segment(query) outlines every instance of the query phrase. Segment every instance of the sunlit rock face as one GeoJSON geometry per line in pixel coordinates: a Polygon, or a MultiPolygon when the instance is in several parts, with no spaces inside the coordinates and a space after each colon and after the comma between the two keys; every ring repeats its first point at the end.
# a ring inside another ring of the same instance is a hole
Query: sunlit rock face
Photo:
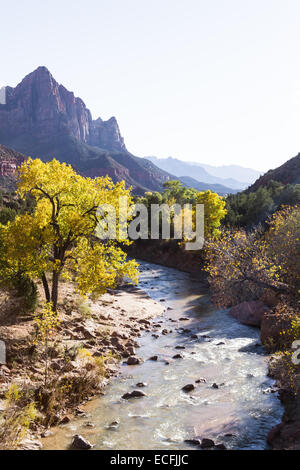
{"type": "Polygon", "coordinates": [[[105,121],[100,118],[93,121],[90,112],[80,98],[76,98],[73,92],[68,91],[64,86],[58,84],[46,67],[40,67],[33,72],[26,76],[16,88],[6,87],[6,104],[0,106],[0,134],[3,139],[16,139],[21,145],[22,141],[27,142],[29,138],[44,139],[58,137],[64,133],[84,143],[93,145],[108,150],[127,151],[115,117],[105,121]]]}
{"type": "MultiPolygon", "coordinates": [[[[70,163],[81,174],[92,177],[109,175],[115,182],[123,180],[138,194],[148,190],[160,191],[163,187],[163,183],[170,179],[170,175],[147,160],[136,157],[127,150],[115,116],[106,121],[100,118],[93,120],[90,112],[83,101],[56,81],[46,67],[38,67],[35,71],[26,76],[15,88],[5,86],[5,102],[0,103],[0,143],[17,151],[27,156],[38,157],[45,161],[55,158],[62,162],[70,163]]],[[[2,163],[3,172],[13,172],[15,168],[8,162],[2,163]]]]}

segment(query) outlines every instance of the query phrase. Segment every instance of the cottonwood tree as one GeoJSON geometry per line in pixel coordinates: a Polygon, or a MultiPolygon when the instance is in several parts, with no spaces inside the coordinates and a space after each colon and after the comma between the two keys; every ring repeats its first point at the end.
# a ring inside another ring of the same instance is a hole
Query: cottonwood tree
{"type": "Polygon", "coordinates": [[[32,212],[17,216],[14,221],[0,227],[1,251],[1,277],[6,280],[16,272],[21,272],[33,279],[42,279],[46,302],[51,302],[54,310],[57,309],[59,282],[62,276],[75,282],[80,294],[94,293],[99,294],[105,292],[106,288],[115,286],[117,281],[127,275],[133,282],[137,282],[137,262],[128,260],[117,242],[127,243],[126,240],[120,240],[117,229],[115,240],[100,241],[96,236],[96,229],[99,221],[98,206],[108,203],[115,208],[117,218],[119,214],[119,198],[124,197],[129,210],[132,203],[130,191],[126,189],[124,182],[114,184],[109,177],[89,178],[78,175],[70,166],[55,160],[45,163],[38,159],[29,159],[19,167],[17,193],[23,199],[29,194],[35,199],[35,207],[32,212]]]}
{"type": "Polygon", "coordinates": [[[300,207],[286,207],[280,211],[276,212],[268,223],[269,227],[264,233],[257,229],[249,233],[239,230],[223,230],[221,237],[211,240],[207,244],[207,269],[210,275],[210,281],[213,291],[213,299],[217,305],[226,307],[243,301],[259,297],[265,289],[271,290],[276,294],[285,296],[297,300],[300,288],[299,266],[300,262],[300,207]]]}

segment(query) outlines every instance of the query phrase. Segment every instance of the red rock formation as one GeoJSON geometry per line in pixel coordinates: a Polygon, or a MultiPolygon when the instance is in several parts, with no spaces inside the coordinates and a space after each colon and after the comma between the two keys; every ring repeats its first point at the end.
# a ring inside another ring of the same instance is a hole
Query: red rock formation
{"type": "Polygon", "coordinates": [[[237,305],[230,309],[229,314],[238,320],[242,323],[248,325],[257,326],[259,327],[265,314],[269,312],[270,309],[263,302],[258,300],[259,301],[255,301],[243,302],[237,305]]]}
{"type": "Polygon", "coordinates": [[[27,140],[34,137],[39,140],[54,137],[63,134],[67,134],[84,143],[96,146],[108,150],[127,151],[115,117],[105,122],[100,119],[93,121],[90,112],[80,98],[76,98],[73,92],[68,91],[64,86],[58,84],[46,67],[39,67],[38,69],[26,76],[16,88],[6,87],[6,105],[0,105],[0,129],[1,135],[5,134],[7,139],[17,137],[17,141],[27,140]]]}
{"type": "MultiPolygon", "coordinates": [[[[126,183],[141,191],[148,190],[161,190],[164,182],[170,179],[170,175],[157,167],[147,160],[136,157],[129,153],[126,148],[115,117],[105,121],[100,118],[93,120],[90,112],[80,98],[76,98],[73,92],[68,91],[65,87],[57,83],[46,67],[40,67],[23,79],[21,83],[14,88],[6,87],[6,104],[0,104],[0,143],[32,157],[38,157],[46,161],[54,158],[72,164],[77,171],[90,176],[104,175],[109,174],[116,182],[125,179],[126,183]]],[[[10,171],[8,166],[2,171],[10,171]]]]}

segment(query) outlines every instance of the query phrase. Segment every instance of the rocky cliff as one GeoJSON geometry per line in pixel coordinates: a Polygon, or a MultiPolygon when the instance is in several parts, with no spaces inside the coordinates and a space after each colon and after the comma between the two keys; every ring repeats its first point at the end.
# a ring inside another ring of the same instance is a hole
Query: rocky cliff
{"type": "Polygon", "coordinates": [[[21,83],[14,88],[6,86],[6,97],[5,104],[0,104],[0,143],[24,154],[48,160],[54,157],[71,164],[79,171],[90,176],[103,176],[107,174],[115,181],[123,179],[138,191],[142,191],[146,189],[155,190],[160,190],[164,182],[169,179],[169,175],[144,159],[138,158],[128,152],[121,134],[115,116],[106,121],[100,118],[93,120],[89,110],[81,99],[76,97],[62,85],[58,84],[46,67],[40,67],[23,79],[21,83]]]}
{"type": "Polygon", "coordinates": [[[26,76],[16,88],[6,87],[6,105],[0,105],[0,135],[2,140],[6,140],[9,145],[17,141],[17,147],[35,138],[42,141],[56,136],[69,135],[84,143],[108,150],[121,151],[126,151],[124,141],[120,134],[118,123],[114,117],[104,122],[100,117],[93,122],[91,114],[81,99],[75,97],[73,92],[68,91],[65,87],[57,83],[46,67],[40,67],[33,72],[26,76]]]}

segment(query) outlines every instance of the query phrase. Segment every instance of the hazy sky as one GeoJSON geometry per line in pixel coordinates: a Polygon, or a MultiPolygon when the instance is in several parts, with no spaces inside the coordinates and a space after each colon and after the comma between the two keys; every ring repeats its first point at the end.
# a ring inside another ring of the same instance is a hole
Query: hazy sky
{"type": "Polygon", "coordinates": [[[84,0],[53,0],[43,2],[39,0],[0,0],[0,85],[15,85],[27,74],[40,65],[46,65],[57,80],[83,99],[95,118],[99,116],[106,119],[115,114],[117,118],[128,149],[137,155],[173,156],[182,159],[221,165],[233,163],[265,170],[278,165],[300,152],[300,0],[84,0]]]}

